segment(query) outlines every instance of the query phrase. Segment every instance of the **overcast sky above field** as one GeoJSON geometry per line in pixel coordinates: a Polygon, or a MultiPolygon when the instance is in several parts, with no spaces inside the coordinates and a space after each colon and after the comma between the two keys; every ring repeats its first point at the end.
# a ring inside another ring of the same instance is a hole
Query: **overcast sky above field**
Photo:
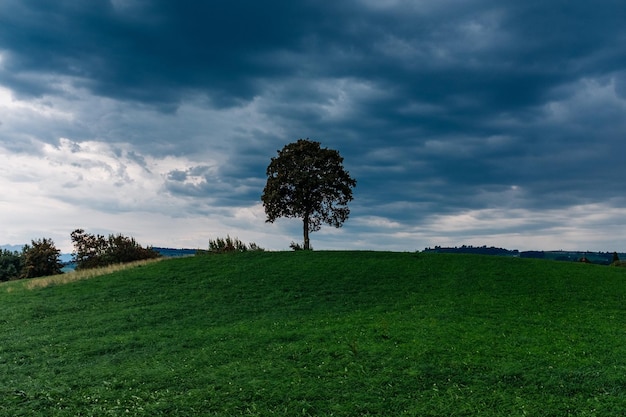
{"type": "Polygon", "coordinates": [[[1,0],[0,13],[0,244],[22,244],[41,237],[51,237],[62,250],[71,251],[70,232],[79,227],[93,233],[130,235],[145,245],[202,248],[213,238],[229,234],[269,249],[288,249],[290,241],[302,241],[300,220],[282,220],[267,225],[260,199],[270,158],[285,144],[306,136],[340,152],[357,185],[350,218],[341,229],[326,227],[310,236],[315,249],[364,249],[417,250],[436,245],[489,245],[518,249],[626,250],[626,9],[622,0],[571,1],[419,0],[270,1],[216,0],[1,0]]]}

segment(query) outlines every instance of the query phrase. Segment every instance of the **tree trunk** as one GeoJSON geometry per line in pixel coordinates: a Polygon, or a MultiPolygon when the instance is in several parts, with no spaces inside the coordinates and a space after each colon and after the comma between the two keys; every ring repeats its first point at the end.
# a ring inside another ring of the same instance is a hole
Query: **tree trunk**
{"type": "Polygon", "coordinates": [[[303,219],[303,224],[304,244],[303,249],[306,250],[310,250],[309,229],[309,216],[310,215],[306,214],[303,219]]]}

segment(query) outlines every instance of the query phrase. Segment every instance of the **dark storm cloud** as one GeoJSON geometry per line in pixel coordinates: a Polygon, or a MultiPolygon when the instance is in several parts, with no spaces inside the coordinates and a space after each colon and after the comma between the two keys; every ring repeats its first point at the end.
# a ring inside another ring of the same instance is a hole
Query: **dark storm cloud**
{"type": "Polygon", "coordinates": [[[0,47],[8,52],[3,80],[25,94],[42,94],[53,88],[43,80],[31,80],[23,74],[33,73],[74,76],[96,93],[117,98],[127,98],[165,105],[174,104],[189,90],[206,90],[214,100],[229,103],[250,97],[254,92],[254,82],[257,77],[281,75],[279,65],[260,59],[264,50],[277,47],[294,48],[299,40],[297,23],[316,16],[288,1],[276,1],[267,4],[241,1],[181,2],[160,1],[150,2],[119,2],[118,8],[110,1],[48,2],[34,1],[7,1],[0,5],[0,47]]]}
{"type": "Polygon", "coordinates": [[[508,6],[490,2],[442,2],[440,6],[403,2],[392,8],[371,8],[355,1],[332,5],[312,2],[275,1],[264,3],[227,0],[206,2],[178,1],[123,1],[55,2],[14,0],[0,4],[0,47],[7,52],[2,79],[24,93],[39,94],[52,87],[44,80],[31,80],[29,74],[73,75],[98,94],[165,104],[178,102],[180,95],[199,90],[223,104],[250,98],[261,89],[260,81],[275,81],[285,77],[301,77],[311,80],[328,77],[349,77],[376,82],[394,94],[384,102],[392,116],[399,117],[397,107],[409,104],[414,99],[455,110],[456,120],[445,118],[438,123],[464,123],[487,110],[510,111],[542,103],[555,87],[580,77],[611,73],[623,67],[625,54],[620,46],[624,36],[623,19],[615,2],[529,2],[508,6]]]}

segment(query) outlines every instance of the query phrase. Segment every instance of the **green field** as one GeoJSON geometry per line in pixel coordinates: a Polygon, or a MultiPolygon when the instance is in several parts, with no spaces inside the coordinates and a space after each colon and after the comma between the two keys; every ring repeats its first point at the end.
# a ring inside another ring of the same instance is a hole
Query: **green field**
{"type": "Polygon", "coordinates": [[[467,255],[367,252],[262,252],[166,260],[77,282],[28,290],[22,281],[0,284],[0,416],[369,416],[619,416],[626,410],[626,269],[552,261],[467,255]]]}

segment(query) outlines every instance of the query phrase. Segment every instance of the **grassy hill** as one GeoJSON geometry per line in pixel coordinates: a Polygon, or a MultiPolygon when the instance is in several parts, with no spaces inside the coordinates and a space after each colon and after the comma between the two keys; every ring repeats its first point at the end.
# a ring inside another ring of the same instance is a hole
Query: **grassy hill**
{"type": "Polygon", "coordinates": [[[195,257],[167,260],[77,282],[31,289],[20,281],[0,285],[0,416],[235,416],[239,415],[392,416],[618,416],[626,407],[626,269],[538,260],[465,255],[365,252],[268,252],[195,257]]]}

